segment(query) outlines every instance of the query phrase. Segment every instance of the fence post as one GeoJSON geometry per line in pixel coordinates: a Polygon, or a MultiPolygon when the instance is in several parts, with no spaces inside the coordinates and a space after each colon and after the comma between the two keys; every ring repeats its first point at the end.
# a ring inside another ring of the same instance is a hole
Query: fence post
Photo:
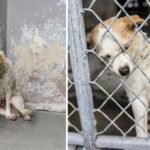
{"type": "Polygon", "coordinates": [[[89,68],[87,54],[86,56],[85,50],[87,49],[86,45],[85,30],[83,18],[81,11],[83,7],[82,8],[82,4],[81,0],[69,0],[69,14],[68,12],[69,19],[68,17],[69,25],[68,23],[69,30],[69,34],[68,38],[69,44],[70,59],[72,68],[74,81],[77,99],[79,111],[82,130],[84,138],[84,150],[94,150],[95,148],[95,143],[94,145],[95,138],[95,134],[96,130],[95,125],[95,121],[93,111],[93,100],[91,88],[89,84],[90,78],[89,68]]]}

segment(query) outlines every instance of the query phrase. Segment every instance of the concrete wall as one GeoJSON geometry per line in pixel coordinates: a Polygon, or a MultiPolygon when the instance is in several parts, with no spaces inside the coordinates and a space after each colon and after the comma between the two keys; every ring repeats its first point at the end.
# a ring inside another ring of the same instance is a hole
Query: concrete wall
{"type": "Polygon", "coordinates": [[[66,54],[65,49],[65,9],[65,0],[8,0],[7,17],[7,56],[11,59],[13,63],[13,67],[17,82],[18,87],[22,94],[25,100],[27,105],[35,109],[57,111],[65,111],[65,58],[66,54]]]}
{"type": "Polygon", "coordinates": [[[2,50],[6,50],[6,31],[7,17],[7,0],[0,0],[0,49],[2,50]]]}

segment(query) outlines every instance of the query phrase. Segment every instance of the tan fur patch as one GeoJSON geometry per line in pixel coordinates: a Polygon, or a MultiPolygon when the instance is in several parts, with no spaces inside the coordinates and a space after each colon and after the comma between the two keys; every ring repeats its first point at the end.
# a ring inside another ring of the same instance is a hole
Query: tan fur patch
{"type": "MultiPolygon", "coordinates": [[[[112,18],[108,19],[109,20],[104,21],[104,24],[108,26],[109,27],[112,23],[113,23],[111,29],[116,33],[122,38],[123,43],[128,43],[128,42],[133,35],[134,33],[135,26],[133,22],[126,16],[121,18],[115,20],[115,21],[114,24],[113,21],[114,21],[112,18]]],[[[101,24],[96,25],[91,32],[87,34],[87,42],[91,44],[93,47],[96,43],[99,32],[99,30],[102,30],[100,29],[105,27],[100,23],[101,24]]],[[[134,16],[131,16],[133,20],[134,20],[137,25],[138,25],[142,24],[144,20],[137,15],[132,15],[134,16]]],[[[99,47],[96,47],[96,52],[99,53],[100,49],[99,47]]]]}

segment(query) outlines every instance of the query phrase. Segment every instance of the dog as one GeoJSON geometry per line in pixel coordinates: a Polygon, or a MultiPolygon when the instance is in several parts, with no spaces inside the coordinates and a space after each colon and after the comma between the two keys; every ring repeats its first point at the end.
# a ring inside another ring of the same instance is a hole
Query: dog
{"type": "Polygon", "coordinates": [[[3,52],[4,51],[0,51],[0,101],[0,115],[5,116],[5,118],[12,120],[16,120],[19,115],[24,116],[22,117],[26,120],[30,120],[31,118],[31,114],[32,114],[31,110],[25,108],[24,103],[24,101],[18,90],[16,88],[16,82],[13,73],[12,68],[12,64],[10,60],[11,59],[6,58],[3,52]]]}
{"type": "Polygon", "coordinates": [[[125,87],[129,101],[133,104],[131,104],[134,116],[134,119],[136,123],[136,137],[148,137],[148,114],[150,98],[150,85],[148,80],[150,76],[150,54],[149,56],[150,49],[150,45],[148,41],[143,37],[147,38],[147,34],[142,31],[141,32],[137,31],[137,26],[136,28],[135,23],[140,26],[144,21],[140,16],[136,15],[131,15],[132,20],[126,16],[119,18],[114,21],[113,17],[103,22],[108,27],[113,23],[110,29],[110,32],[106,33],[106,29],[102,23],[95,26],[87,35],[87,41],[91,46],[95,46],[95,50],[98,56],[103,58],[107,62],[111,64],[110,66],[115,74],[121,78],[121,80],[125,81],[126,85],[125,87]],[[134,32],[137,32],[137,34],[134,36],[134,32]],[[134,38],[132,39],[133,35],[134,38]],[[116,39],[118,42],[117,44],[116,39]],[[148,57],[145,56],[148,55],[148,57]],[[139,65],[139,67],[136,66],[139,65]]]}

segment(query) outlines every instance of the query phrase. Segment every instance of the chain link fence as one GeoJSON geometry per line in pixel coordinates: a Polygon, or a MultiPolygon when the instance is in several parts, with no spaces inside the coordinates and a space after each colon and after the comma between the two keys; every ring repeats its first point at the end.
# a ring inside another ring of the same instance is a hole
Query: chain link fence
{"type": "MultiPolygon", "coordinates": [[[[99,15],[93,10],[93,6],[95,5],[98,0],[91,0],[88,7],[84,8],[81,0],[70,0],[68,14],[69,14],[68,21],[69,33],[68,31],[69,51],[69,71],[68,69],[69,77],[68,92],[69,97],[68,104],[68,125],[69,131],[68,140],[69,148],[77,149],[78,146],[83,148],[85,150],[91,150],[103,148],[114,149],[150,149],[150,143],[149,138],[139,138],[135,137],[135,127],[137,127],[144,132],[149,137],[149,135],[146,131],[138,122],[143,118],[145,114],[136,120],[135,119],[132,112],[131,106],[137,98],[146,109],[149,113],[149,108],[145,104],[140,98],[141,93],[147,88],[145,87],[137,94],[130,88],[126,82],[128,80],[129,76],[124,79],[119,78],[113,74],[112,63],[123,51],[130,58],[134,64],[134,69],[130,72],[130,76],[136,69],[140,70],[140,72],[147,80],[148,83],[150,80],[149,76],[142,70],[141,65],[144,61],[149,56],[149,52],[145,54],[142,60],[138,64],[132,56],[128,53],[124,47],[111,32],[111,29],[117,19],[122,13],[130,19],[133,23],[137,29],[136,31],[128,41],[127,46],[132,41],[139,32],[143,35],[145,41],[150,44],[149,40],[142,30],[141,30],[144,26],[150,19],[149,13],[145,18],[142,24],[139,27],[134,20],[129,14],[125,7],[131,7],[131,3],[137,7],[139,1],[126,0],[124,4],[122,4],[117,0],[112,0],[119,10],[115,16],[112,23],[109,27],[105,24],[99,15]],[[108,33],[119,46],[121,50],[109,63],[104,59],[97,54],[95,50],[98,43],[97,43],[91,48],[87,48],[84,20],[83,16],[88,13],[92,14],[102,25],[106,30],[103,37],[108,33]],[[130,91],[134,97],[131,101],[127,101],[127,96],[124,94],[119,97],[118,94],[124,87],[130,91]],[[98,70],[96,74],[95,71],[93,77],[91,71],[93,69],[90,65],[92,64],[93,60],[97,60],[98,70]],[[113,86],[112,85],[113,83],[110,78],[115,79],[117,83],[113,86]],[[109,75],[110,79],[106,79],[107,75],[109,75]],[[107,89],[112,86],[112,89],[107,89]]],[[[144,1],[144,5],[149,8],[150,4],[149,0],[144,1]]]]}

